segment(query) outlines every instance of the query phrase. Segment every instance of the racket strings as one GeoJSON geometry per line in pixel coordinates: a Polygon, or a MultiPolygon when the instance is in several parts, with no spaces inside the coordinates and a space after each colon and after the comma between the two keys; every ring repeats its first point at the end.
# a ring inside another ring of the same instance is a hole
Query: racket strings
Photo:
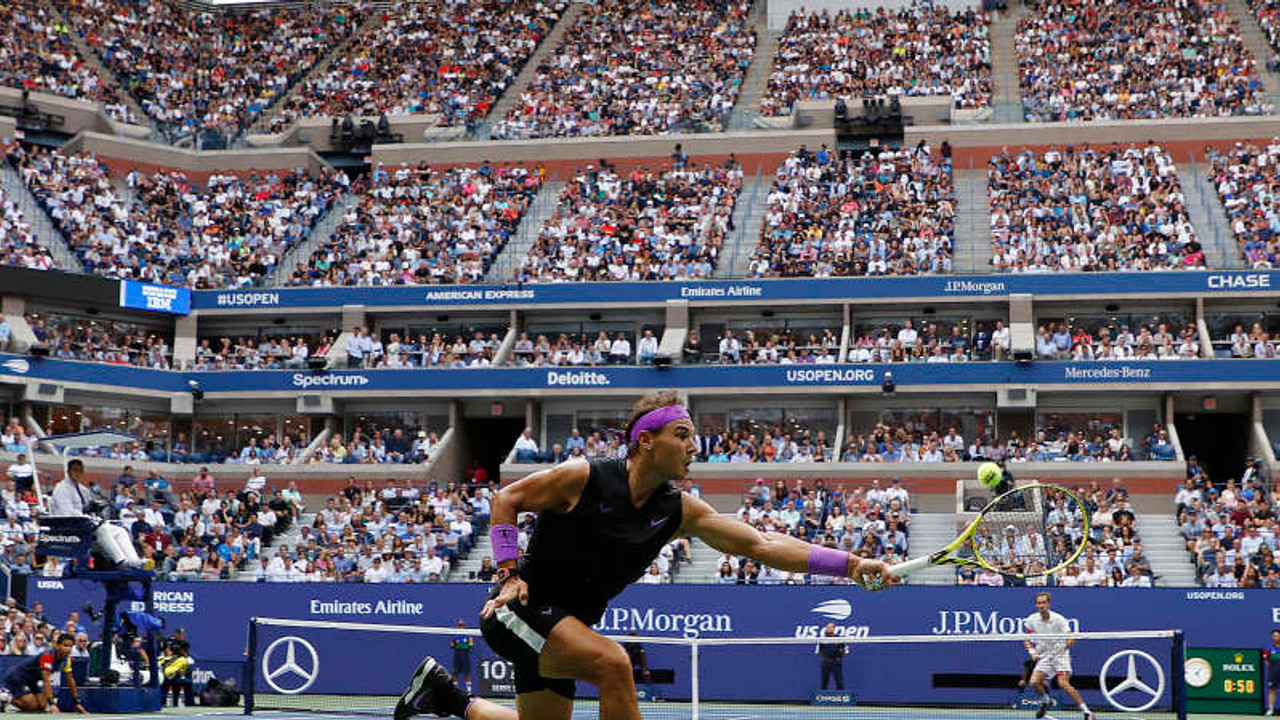
{"type": "Polygon", "coordinates": [[[1077,549],[1087,536],[1083,526],[1084,517],[1074,496],[1042,486],[1033,486],[1014,491],[1004,496],[983,514],[972,540],[972,550],[975,557],[982,565],[1003,574],[1026,577],[1044,575],[1061,569],[1077,555],[1077,549]]]}

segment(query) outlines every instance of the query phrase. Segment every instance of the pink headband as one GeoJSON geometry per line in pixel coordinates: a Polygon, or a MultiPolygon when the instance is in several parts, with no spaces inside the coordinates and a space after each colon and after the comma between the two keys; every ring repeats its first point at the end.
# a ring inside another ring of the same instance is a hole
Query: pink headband
{"type": "Polygon", "coordinates": [[[632,427],[629,438],[632,443],[637,442],[640,432],[657,430],[673,421],[690,419],[690,415],[683,405],[670,405],[655,409],[641,416],[632,427]]]}

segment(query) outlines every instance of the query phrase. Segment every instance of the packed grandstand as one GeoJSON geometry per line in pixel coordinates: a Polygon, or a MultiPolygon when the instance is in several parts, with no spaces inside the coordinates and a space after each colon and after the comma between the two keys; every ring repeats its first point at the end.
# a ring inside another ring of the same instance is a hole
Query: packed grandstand
{"type": "MultiPolygon", "coordinates": [[[[1091,517],[1085,553],[1060,575],[1030,580],[967,568],[912,577],[927,585],[1280,588],[1273,473],[1280,444],[1280,273],[1280,119],[1280,29],[1275,2],[1060,1],[833,8],[742,2],[427,2],[231,8],[150,0],[17,0],[0,7],[0,278],[0,403],[1,559],[10,574],[60,578],[68,569],[34,542],[67,454],[86,462],[94,494],[165,580],[392,583],[489,581],[496,570],[486,533],[491,499],[504,482],[568,458],[626,458],[629,403],[651,387],[677,386],[690,403],[699,447],[687,489],[750,525],[892,563],[936,548],[971,511],[973,464],[994,460],[1020,480],[1046,479],[1078,489],[1091,517]],[[888,107],[901,124],[895,137],[850,139],[848,114],[880,115],[888,107]],[[131,440],[65,451],[57,436],[101,429],[131,440]]],[[[815,584],[831,579],[780,571],[685,540],[668,543],[640,583],[815,584]]],[[[520,518],[522,544],[538,519],[520,518]]]]}

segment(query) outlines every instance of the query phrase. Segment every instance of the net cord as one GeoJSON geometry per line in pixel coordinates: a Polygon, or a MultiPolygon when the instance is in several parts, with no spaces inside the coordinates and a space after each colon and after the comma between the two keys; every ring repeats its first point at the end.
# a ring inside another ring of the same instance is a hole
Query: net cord
{"type": "MultiPolygon", "coordinates": [[[[1177,635],[1178,630],[1146,630],[1142,631],[1107,631],[1068,633],[940,635],[889,635],[862,637],[848,637],[844,636],[807,638],[785,637],[700,638],[630,636],[604,636],[613,641],[662,645],[707,646],[763,645],[808,645],[828,643],[853,644],[893,644],[967,642],[1001,642],[1024,641],[1032,637],[1038,640],[1090,640],[1170,639],[1177,635]]],[[[381,632],[415,633],[429,635],[468,636],[481,636],[481,630],[471,629],[331,621],[299,620],[279,618],[253,618],[250,622],[258,625],[381,632]]]]}

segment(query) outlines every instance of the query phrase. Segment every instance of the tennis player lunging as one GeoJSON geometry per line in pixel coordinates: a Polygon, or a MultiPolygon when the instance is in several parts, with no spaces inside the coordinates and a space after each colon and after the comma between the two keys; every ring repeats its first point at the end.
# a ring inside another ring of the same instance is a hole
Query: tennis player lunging
{"type": "MultiPolygon", "coordinates": [[[[1035,717],[1042,718],[1046,714],[1050,701],[1048,690],[1049,683],[1056,677],[1059,685],[1077,704],[1082,712],[1084,720],[1093,720],[1094,716],[1079,693],[1069,681],[1072,671],[1070,648],[1075,644],[1075,639],[1045,639],[1041,640],[1028,640],[1023,643],[1036,663],[1030,679],[1031,686],[1040,696],[1040,702],[1035,717]]],[[[1033,634],[1066,634],[1071,632],[1070,624],[1064,616],[1051,610],[1051,595],[1047,592],[1040,592],[1035,595],[1035,612],[1027,618],[1024,625],[1027,632],[1033,634]]]]}
{"type": "Polygon", "coordinates": [[[495,586],[481,612],[481,630],[490,648],[515,665],[516,709],[465,694],[432,657],[422,661],[395,709],[395,720],[426,712],[475,720],[570,720],[577,680],[596,685],[600,694],[599,716],[608,720],[640,720],[631,662],[624,648],[592,630],[610,600],[642,575],[662,548],[676,536],[698,537],[720,552],[749,557],[780,570],[851,578],[859,585],[872,590],[896,582],[883,563],[807,543],[785,535],[760,532],[746,524],[718,514],[710,505],[677,489],[673,483],[685,477],[696,451],[694,424],[673,391],[650,392],[635,405],[624,432],[629,444],[627,459],[586,460],[575,458],[521,479],[498,493],[491,507],[493,555],[500,567],[495,586]],[[523,558],[519,558],[516,518],[524,512],[538,512],[538,521],[523,558]]]}

